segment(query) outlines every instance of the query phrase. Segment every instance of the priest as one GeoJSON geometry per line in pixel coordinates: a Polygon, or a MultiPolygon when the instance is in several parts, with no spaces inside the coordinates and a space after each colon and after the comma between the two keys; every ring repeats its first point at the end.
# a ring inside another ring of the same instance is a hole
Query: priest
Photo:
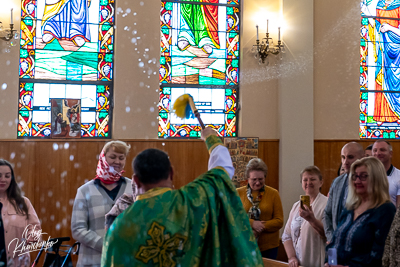
{"type": "Polygon", "coordinates": [[[234,171],[229,153],[214,130],[206,127],[202,132],[202,137],[210,154],[208,171],[201,175],[197,179],[177,190],[173,190],[173,180],[174,172],[166,153],[156,149],[147,149],[138,154],[133,162],[134,173],[133,178],[137,185],[138,195],[134,204],[117,217],[107,233],[103,245],[102,266],[258,266],[263,267],[262,259],[246,213],[234,186],[231,181],[234,171]]]}

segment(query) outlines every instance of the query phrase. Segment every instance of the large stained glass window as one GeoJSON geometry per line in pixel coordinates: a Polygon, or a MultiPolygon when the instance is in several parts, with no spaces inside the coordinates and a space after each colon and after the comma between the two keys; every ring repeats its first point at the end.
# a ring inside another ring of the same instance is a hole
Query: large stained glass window
{"type": "Polygon", "coordinates": [[[240,12],[239,0],[195,0],[187,1],[181,0],[167,1],[163,0],[161,4],[161,54],[159,74],[160,79],[159,124],[158,134],[159,138],[176,137],[199,137],[201,128],[196,119],[180,119],[170,111],[174,102],[181,94],[188,93],[192,96],[205,124],[216,129],[220,136],[237,136],[237,99],[239,87],[239,38],[240,12]]]}
{"type": "Polygon", "coordinates": [[[112,115],[113,79],[114,21],[114,0],[22,0],[20,54],[19,75],[20,79],[19,98],[19,113],[18,138],[33,137],[50,138],[54,136],[51,132],[58,128],[58,137],[76,137],[89,138],[94,137],[109,138],[111,133],[110,122],[112,115]]]}
{"type": "Polygon", "coordinates": [[[394,0],[390,1],[384,0],[364,0],[361,4],[361,31],[360,54],[360,138],[400,138],[400,31],[399,27],[400,23],[400,0],[394,0]]]}

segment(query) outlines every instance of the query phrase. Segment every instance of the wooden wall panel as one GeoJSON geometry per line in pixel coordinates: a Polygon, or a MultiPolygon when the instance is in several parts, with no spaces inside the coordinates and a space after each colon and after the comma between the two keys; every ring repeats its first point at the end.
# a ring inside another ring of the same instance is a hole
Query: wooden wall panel
{"type": "Polygon", "coordinates": [[[266,184],[276,189],[277,190],[279,190],[279,141],[277,140],[260,140],[259,143],[259,158],[263,159],[265,163],[266,163],[268,168],[268,172],[266,180],[266,184]]]}
{"type": "MultiPolygon", "coordinates": [[[[99,154],[105,142],[101,141],[90,141],[74,140],[68,141],[46,140],[35,141],[12,140],[8,141],[0,141],[0,157],[10,161],[14,166],[16,178],[20,184],[23,192],[31,201],[42,223],[43,231],[52,237],[71,236],[70,225],[73,204],[77,188],[95,177],[95,173],[99,154]]],[[[208,160],[208,153],[203,141],[199,140],[123,140],[132,146],[127,158],[124,175],[130,178],[132,174],[131,162],[136,154],[147,148],[158,148],[168,153],[174,170],[174,187],[178,188],[192,181],[207,170],[208,160]]],[[[269,169],[266,183],[279,190],[279,142],[275,140],[259,140],[259,155],[266,163],[269,169]]]]}
{"type": "MultiPolygon", "coordinates": [[[[354,141],[359,142],[365,149],[368,145],[373,144],[374,141],[368,140],[316,140],[314,143],[314,164],[319,167],[322,173],[324,179],[324,183],[322,187],[322,193],[326,195],[328,194],[330,186],[332,182],[337,176],[337,172],[339,167],[341,163],[341,150],[344,145],[349,142],[354,141]]],[[[400,151],[400,141],[391,141],[393,148],[393,165],[399,168],[400,166],[400,158],[398,155],[400,151]]]]}

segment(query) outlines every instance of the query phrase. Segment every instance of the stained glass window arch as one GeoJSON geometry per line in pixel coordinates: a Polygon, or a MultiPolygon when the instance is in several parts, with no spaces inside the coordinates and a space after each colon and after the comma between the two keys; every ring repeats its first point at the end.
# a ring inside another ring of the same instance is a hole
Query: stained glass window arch
{"type": "Polygon", "coordinates": [[[160,82],[159,103],[159,121],[158,134],[159,138],[180,137],[199,137],[201,128],[195,118],[181,119],[170,111],[174,102],[181,94],[188,93],[192,96],[205,124],[216,129],[220,136],[237,136],[237,105],[239,89],[239,48],[240,4],[238,0],[161,0],[160,25],[161,29],[161,53],[159,75],[160,82]]]}
{"type": "Polygon", "coordinates": [[[111,138],[111,126],[113,95],[114,21],[115,0],[61,0],[57,1],[35,0],[21,0],[21,28],[19,74],[18,138],[111,138]]]}
{"type": "Polygon", "coordinates": [[[400,0],[365,0],[361,2],[360,61],[360,138],[389,139],[400,139],[400,134],[400,32],[399,28],[400,24],[400,0]]]}

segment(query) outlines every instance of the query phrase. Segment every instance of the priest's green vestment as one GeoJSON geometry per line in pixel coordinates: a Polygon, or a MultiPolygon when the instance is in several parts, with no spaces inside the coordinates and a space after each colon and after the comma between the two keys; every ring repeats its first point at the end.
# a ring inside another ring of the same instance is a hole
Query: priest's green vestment
{"type": "Polygon", "coordinates": [[[172,266],[190,267],[199,266],[237,266],[244,267],[263,266],[262,259],[245,210],[235,188],[230,179],[234,171],[228,150],[222,144],[221,140],[215,136],[211,136],[205,141],[210,153],[209,171],[201,175],[197,179],[178,190],[172,190],[168,188],[154,188],[139,196],[134,204],[117,217],[107,233],[104,241],[102,259],[102,266],[157,266],[161,267],[172,266]]]}

